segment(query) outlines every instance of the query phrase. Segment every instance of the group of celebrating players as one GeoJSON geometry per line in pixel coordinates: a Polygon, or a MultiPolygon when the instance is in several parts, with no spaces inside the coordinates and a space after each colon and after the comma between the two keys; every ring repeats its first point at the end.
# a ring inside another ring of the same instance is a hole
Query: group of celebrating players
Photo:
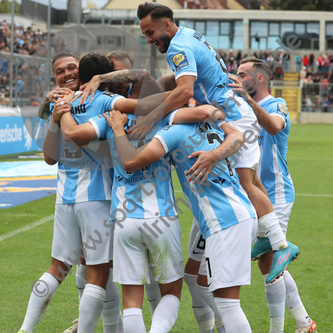
{"type": "Polygon", "coordinates": [[[175,74],[167,74],[156,80],[143,70],[132,70],[134,59],[132,55],[118,50],[105,56],[96,52],[85,55],[80,61],[72,54],[61,52],[53,58],[52,69],[58,88],[49,93],[40,109],[40,117],[49,117],[49,129],[44,141],[43,150],[46,164],[59,163],[51,266],[42,276],[32,291],[25,318],[18,333],[31,333],[43,315],[54,293],[73,265],[77,265],[76,280],[80,301],[78,322],[65,332],[92,333],[102,315],[104,333],[126,332],[146,333],[141,307],[145,289],[152,313],[151,333],[169,332],[177,319],[183,280],[187,283],[192,299],[192,307],[200,333],[220,332],[233,333],[250,333],[251,327],[241,307],[239,297],[241,286],[251,284],[251,260],[259,259],[259,266],[264,278],[270,318],[270,333],[283,333],[285,305],[289,308],[297,323],[296,333],[315,333],[316,325],[308,315],[299,296],[295,282],[286,268],[299,253],[298,247],[286,240],[288,221],[294,201],[294,187],[287,168],[286,159],[290,121],[285,101],[271,96],[268,89],[272,71],[265,62],[252,58],[243,59],[236,78],[229,76],[223,61],[199,32],[175,25],[172,9],[160,4],[147,2],[140,5],[137,12],[141,29],[148,43],[155,44],[159,51],[166,54],[168,63],[175,74]],[[194,217],[189,243],[188,260],[184,268],[178,215],[185,206],[190,207],[194,217]],[[172,166],[177,172],[186,200],[174,198],[171,174],[172,166]],[[120,310],[120,297],[116,282],[122,286],[123,315],[120,310]],[[42,296],[39,292],[40,283],[47,285],[47,294],[42,296]],[[185,107],[192,96],[199,106],[185,107]],[[81,85],[83,93],[76,93],[81,85]]]}

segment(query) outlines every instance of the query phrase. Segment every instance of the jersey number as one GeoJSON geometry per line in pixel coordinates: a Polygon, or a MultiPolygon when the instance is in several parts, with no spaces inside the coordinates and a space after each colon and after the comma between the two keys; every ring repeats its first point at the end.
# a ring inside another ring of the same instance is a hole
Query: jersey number
{"type": "MultiPolygon", "coordinates": [[[[215,139],[220,145],[223,141],[221,137],[220,137],[218,133],[214,132],[212,133],[206,133],[206,136],[209,144],[214,144],[215,139]]],[[[229,158],[225,158],[226,163],[229,173],[229,174],[232,178],[234,175],[229,158]]]]}

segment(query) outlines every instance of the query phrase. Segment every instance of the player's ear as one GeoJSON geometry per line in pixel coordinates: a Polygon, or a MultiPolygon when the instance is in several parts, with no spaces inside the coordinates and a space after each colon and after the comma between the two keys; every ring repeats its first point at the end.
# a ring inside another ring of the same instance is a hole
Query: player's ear
{"type": "Polygon", "coordinates": [[[129,95],[128,93],[128,99],[131,99],[132,98],[130,93],[129,95]]]}

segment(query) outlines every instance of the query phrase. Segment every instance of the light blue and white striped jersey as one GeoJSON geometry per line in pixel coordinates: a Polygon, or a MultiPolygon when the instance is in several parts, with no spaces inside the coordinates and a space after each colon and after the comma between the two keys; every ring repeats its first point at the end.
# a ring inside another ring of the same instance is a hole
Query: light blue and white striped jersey
{"type": "Polygon", "coordinates": [[[184,75],[196,76],[196,80],[194,86],[193,98],[200,104],[211,104],[228,105],[228,109],[224,108],[227,114],[226,121],[231,122],[240,119],[244,116],[252,111],[249,105],[239,96],[234,94],[232,88],[228,87],[228,83],[233,83],[228,77],[228,72],[224,62],[219,54],[208,43],[203,35],[196,31],[188,28],[181,27],[172,39],[167,52],[167,60],[169,65],[175,74],[175,80],[184,75]],[[232,95],[239,104],[237,105],[231,99],[232,95]]]}
{"type": "MultiPolygon", "coordinates": [[[[133,172],[126,172],[119,161],[115,143],[113,131],[103,116],[98,116],[89,120],[94,127],[96,131],[98,138],[108,140],[112,157],[114,161],[114,179],[111,203],[111,218],[115,220],[122,221],[126,218],[155,218],[158,216],[176,216],[177,213],[175,209],[173,189],[170,169],[164,166],[161,160],[146,167],[141,170],[133,172]]],[[[151,131],[146,136],[144,140],[132,140],[131,143],[134,147],[138,148],[151,141],[157,130],[168,124],[174,113],[172,113],[157,123],[151,131]]],[[[125,128],[126,131],[136,123],[137,116],[132,114],[127,114],[128,118],[125,128]]]]}
{"type": "Polygon", "coordinates": [[[261,127],[262,134],[259,134],[259,145],[261,152],[261,158],[259,167],[257,170],[258,175],[267,191],[272,204],[293,203],[295,199],[295,195],[293,183],[287,167],[287,160],[288,140],[290,128],[290,120],[287,106],[285,101],[280,98],[275,98],[270,95],[257,103],[270,114],[279,116],[284,120],[285,124],[284,128],[278,133],[275,135],[270,135],[261,127]]]}
{"type": "Polygon", "coordinates": [[[157,133],[155,137],[160,140],[166,152],[170,153],[174,164],[184,193],[188,203],[191,207],[192,213],[199,223],[200,229],[205,238],[217,232],[250,218],[256,218],[256,213],[245,192],[240,185],[238,176],[229,161],[223,160],[223,164],[217,165],[208,176],[207,180],[201,185],[198,181],[196,184],[188,183],[185,172],[192,167],[197,158],[188,159],[187,156],[196,151],[210,151],[218,147],[225,137],[224,132],[217,127],[217,129],[212,128],[211,124],[204,125],[200,124],[195,124],[173,125],[165,127],[157,133]]]}
{"type": "MultiPolygon", "coordinates": [[[[57,189],[56,204],[71,204],[89,201],[94,201],[111,200],[111,191],[113,175],[113,170],[109,168],[106,158],[89,149],[75,149],[70,144],[65,142],[60,137],[57,183],[57,189]]],[[[89,103],[90,97],[87,98],[87,102],[79,106],[79,99],[71,103],[72,107],[71,112],[73,117],[78,124],[88,122],[89,118],[107,111],[113,109],[116,100],[124,97],[106,92],[96,91],[93,101],[89,103]]],[[[51,103],[51,113],[55,103],[51,103]]]]}

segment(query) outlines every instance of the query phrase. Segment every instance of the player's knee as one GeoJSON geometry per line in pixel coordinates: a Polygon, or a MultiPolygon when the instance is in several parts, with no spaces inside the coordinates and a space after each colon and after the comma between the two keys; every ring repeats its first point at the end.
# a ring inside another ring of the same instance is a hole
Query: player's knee
{"type": "Polygon", "coordinates": [[[194,260],[190,258],[189,258],[185,266],[184,272],[187,274],[193,275],[197,275],[199,271],[200,266],[200,262],[194,260]]]}

